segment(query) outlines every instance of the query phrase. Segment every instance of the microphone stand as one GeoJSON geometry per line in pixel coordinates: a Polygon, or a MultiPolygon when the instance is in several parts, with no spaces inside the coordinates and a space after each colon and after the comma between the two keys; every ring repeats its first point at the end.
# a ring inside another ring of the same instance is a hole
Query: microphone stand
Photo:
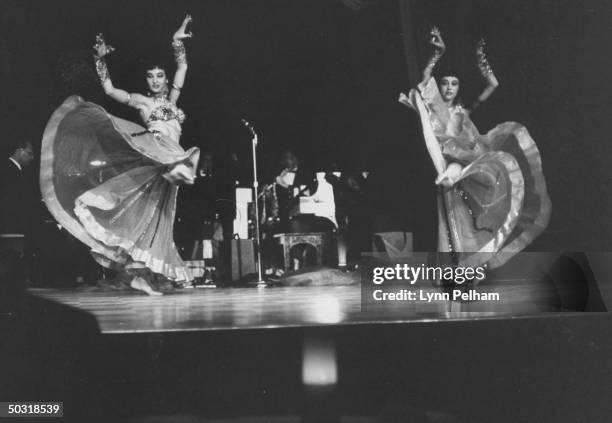
{"type": "Polygon", "coordinates": [[[248,128],[252,135],[252,149],[253,171],[253,190],[254,196],[255,218],[255,222],[256,242],[255,246],[258,272],[258,280],[256,281],[257,287],[264,287],[268,284],[262,279],[262,273],[260,243],[261,238],[260,235],[259,213],[258,200],[258,189],[257,166],[257,152],[258,136],[253,127],[249,122],[242,118],[242,123],[248,128]]]}

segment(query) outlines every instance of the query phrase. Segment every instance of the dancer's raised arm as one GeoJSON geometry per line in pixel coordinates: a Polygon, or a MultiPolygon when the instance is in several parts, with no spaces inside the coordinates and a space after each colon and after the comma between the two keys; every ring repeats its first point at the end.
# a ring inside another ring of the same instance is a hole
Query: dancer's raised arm
{"type": "Polygon", "coordinates": [[[483,77],[487,83],[486,87],[474,103],[471,108],[472,111],[480,105],[480,104],[488,99],[499,85],[499,83],[489,63],[484,50],[485,42],[483,38],[477,43],[476,54],[478,67],[483,77]]]}
{"type": "Polygon", "coordinates": [[[112,53],[115,49],[104,41],[103,35],[101,33],[96,36],[96,42],[93,47],[95,51],[94,58],[96,71],[100,80],[100,82],[106,94],[117,101],[131,106],[138,109],[140,105],[146,102],[146,97],[139,94],[131,94],[126,91],[116,88],[114,86],[112,82],[105,58],[108,54],[112,53]]]}
{"type": "Polygon", "coordinates": [[[422,83],[424,84],[428,82],[432,75],[433,70],[440,59],[443,55],[445,51],[445,44],[443,40],[440,32],[437,27],[433,27],[430,32],[431,36],[430,44],[434,45],[434,52],[423,71],[423,78],[422,83]]]}
{"type": "Polygon", "coordinates": [[[186,50],[182,40],[186,38],[190,38],[194,35],[191,31],[187,33],[186,30],[187,25],[192,21],[191,15],[186,15],[181,25],[173,36],[172,46],[177,67],[177,68],[169,95],[169,100],[174,103],[178,100],[181,90],[183,87],[188,66],[187,63],[186,50]]]}

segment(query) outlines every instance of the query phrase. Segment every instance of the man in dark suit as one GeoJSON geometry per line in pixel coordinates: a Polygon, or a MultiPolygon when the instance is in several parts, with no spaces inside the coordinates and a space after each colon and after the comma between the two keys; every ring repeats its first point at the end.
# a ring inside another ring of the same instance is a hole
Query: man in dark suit
{"type": "Polygon", "coordinates": [[[34,158],[34,151],[31,143],[27,141],[22,141],[17,143],[9,156],[2,165],[0,176],[0,204],[2,204],[0,211],[0,234],[24,234],[27,228],[27,222],[25,218],[28,214],[26,184],[23,173],[25,168],[30,165],[34,158]]]}
{"type": "Polygon", "coordinates": [[[291,150],[287,150],[283,152],[281,159],[281,164],[283,168],[282,172],[276,177],[275,182],[280,186],[287,189],[299,188],[304,187],[306,195],[312,195],[316,189],[316,180],[314,172],[302,165],[297,155],[291,150]]]}
{"type": "MultiPolygon", "coordinates": [[[[28,211],[26,183],[23,174],[24,168],[30,165],[35,156],[31,143],[23,141],[15,144],[9,156],[0,166],[0,298],[9,299],[15,298],[23,288],[24,275],[23,260],[25,235],[28,225],[28,211]]],[[[0,301],[0,309],[3,305],[0,301]]]]}

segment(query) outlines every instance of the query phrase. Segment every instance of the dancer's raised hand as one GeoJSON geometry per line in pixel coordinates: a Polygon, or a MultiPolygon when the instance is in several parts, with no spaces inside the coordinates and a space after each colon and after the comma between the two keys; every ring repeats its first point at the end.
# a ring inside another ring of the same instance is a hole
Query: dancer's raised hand
{"type": "Polygon", "coordinates": [[[431,30],[430,33],[431,36],[430,43],[431,44],[438,49],[443,50],[445,50],[445,44],[442,38],[440,31],[437,27],[434,26],[431,30]]]}
{"type": "Polygon", "coordinates": [[[192,19],[191,15],[187,14],[178,30],[177,30],[173,36],[174,41],[193,37],[193,33],[191,31],[187,32],[186,31],[187,26],[192,20],[192,19]]]}
{"type": "Polygon", "coordinates": [[[99,58],[101,58],[115,51],[115,48],[107,44],[106,43],[105,41],[102,33],[100,33],[96,35],[96,42],[93,47],[96,53],[94,54],[99,58]]]}

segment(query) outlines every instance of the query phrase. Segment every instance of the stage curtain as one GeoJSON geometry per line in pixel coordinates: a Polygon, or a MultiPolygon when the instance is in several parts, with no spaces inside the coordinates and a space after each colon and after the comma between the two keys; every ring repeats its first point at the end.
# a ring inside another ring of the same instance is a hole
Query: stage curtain
{"type": "Polygon", "coordinates": [[[407,64],[408,80],[411,87],[416,87],[420,80],[420,70],[419,56],[417,48],[418,42],[417,44],[418,30],[421,28],[415,23],[419,22],[414,18],[414,0],[399,0],[399,6],[402,29],[402,36],[403,40],[406,64],[407,64]]]}

